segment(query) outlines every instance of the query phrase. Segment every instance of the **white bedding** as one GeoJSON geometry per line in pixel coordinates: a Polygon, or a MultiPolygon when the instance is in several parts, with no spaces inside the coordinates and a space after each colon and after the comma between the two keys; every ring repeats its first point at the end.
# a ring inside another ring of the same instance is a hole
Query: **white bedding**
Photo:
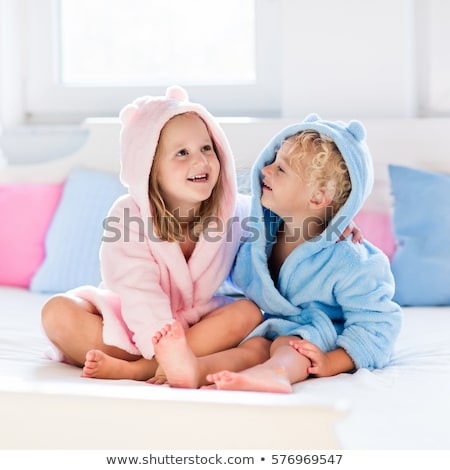
{"type": "Polygon", "coordinates": [[[130,381],[110,381],[80,378],[80,369],[49,360],[45,355],[49,345],[40,328],[40,308],[47,297],[19,289],[2,287],[0,313],[0,447],[4,449],[37,448],[138,448],[183,449],[209,448],[224,449],[309,449],[313,448],[374,449],[450,449],[450,407],[447,400],[450,395],[450,308],[405,308],[404,324],[391,365],[383,370],[370,371],[362,369],[353,374],[342,374],[333,378],[312,379],[295,386],[295,393],[290,395],[204,390],[180,390],[130,381]],[[233,432],[236,425],[240,433],[233,432]]]}
{"type": "MultiPolygon", "coordinates": [[[[403,325],[392,364],[384,369],[371,372],[364,370],[329,378],[312,379],[295,386],[293,395],[205,390],[181,390],[130,381],[111,381],[80,378],[80,369],[50,360],[44,355],[49,345],[40,328],[40,309],[47,297],[21,289],[0,287],[0,449],[230,449],[399,449],[450,450],[450,404],[450,307],[405,308],[403,325]]],[[[376,185],[367,205],[369,209],[389,211],[391,206],[387,167],[388,162],[450,173],[448,148],[442,144],[449,135],[450,119],[384,119],[364,120],[375,165],[376,185]]],[[[59,182],[64,180],[73,168],[80,166],[117,173],[119,167],[118,120],[91,119],[84,124],[91,134],[86,145],[73,155],[42,164],[7,167],[0,171],[0,183],[59,182]]],[[[289,123],[278,120],[255,120],[247,123],[224,122],[223,127],[237,156],[237,168],[248,168],[269,137],[289,123]]]]}

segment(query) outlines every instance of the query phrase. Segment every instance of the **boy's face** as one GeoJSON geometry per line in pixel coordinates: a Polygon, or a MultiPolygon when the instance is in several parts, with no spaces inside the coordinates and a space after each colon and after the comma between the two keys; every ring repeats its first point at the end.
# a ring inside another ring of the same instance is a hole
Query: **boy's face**
{"type": "Polygon", "coordinates": [[[182,114],[174,117],[165,125],[161,133],[155,158],[157,177],[161,193],[169,210],[171,211],[198,208],[202,202],[209,198],[218,180],[220,171],[220,163],[214,149],[213,143],[206,126],[202,119],[194,114],[182,114]]]}
{"type": "Polygon", "coordinates": [[[263,176],[262,189],[261,204],[282,218],[285,219],[289,217],[297,219],[310,215],[309,206],[309,202],[312,192],[312,188],[307,184],[305,168],[306,163],[302,160],[294,170],[290,162],[291,156],[289,153],[293,145],[293,138],[290,138],[285,141],[276,155],[274,162],[263,168],[262,172],[263,176]]]}

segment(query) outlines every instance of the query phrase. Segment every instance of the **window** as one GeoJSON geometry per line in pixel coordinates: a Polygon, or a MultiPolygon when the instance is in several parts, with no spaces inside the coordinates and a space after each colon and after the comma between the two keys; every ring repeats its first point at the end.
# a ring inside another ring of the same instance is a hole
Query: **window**
{"type": "Polygon", "coordinates": [[[93,0],[27,0],[30,59],[26,85],[26,108],[32,122],[54,121],[56,116],[69,121],[80,120],[87,116],[117,116],[121,107],[138,96],[149,94],[162,94],[168,85],[178,84],[186,87],[192,100],[201,102],[215,115],[229,116],[274,115],[279,114],[279,65],[273,62],[277,56],[279,36],[277,32],[278,3],[268,0],[93,0]]]}
{"type": "Polygon", "coordinates": [[[229,0],[225,2],[206,0],[189,1],[181,0],[135,0],[131,3],[123,0],[59,0],[59,33],[57,37],[59,48],[59,76],[62,84],[69,85],[163,85],[171,81],[183,81],[188,84],[255,83],[255,43],[254,0],[229,0]],[[193,12],[193,5],[199,10],[193,12]]]}

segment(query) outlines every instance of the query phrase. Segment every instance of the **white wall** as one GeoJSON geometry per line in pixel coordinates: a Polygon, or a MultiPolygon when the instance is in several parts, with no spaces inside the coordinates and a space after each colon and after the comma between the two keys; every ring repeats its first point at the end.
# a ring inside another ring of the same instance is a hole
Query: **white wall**
{"type": "Polygon", "coordinates": [[[313,111],[331,117],[341,116],[364,117],[412,117],[415,113],[414,63],[413,52],[414,46],[412,1],[406,0],[382,0],[372,1],[350,0],[283,0],[283,116],[294,117],[313,111]]]}
{"type": "MultiPolygon", "coordinates": [[[[279,2],[281,10],[281,64],[281,118],[300,119],[312,111],[328,118],[402,118],[419,116],[421,111],[420,100],[428,80],[419,61],[424,59],[424,46],[419,43],[418,26],[423,19],[422,15],[426,0],[379,0],[375,1],[345,0],[272,0],[279,2]]],[[[52,149],[53,139],[50,129],[45,129],[48,148],[39,154],[36,150],[36,128],[30,134],[30,144],[27,149],[26,130],[13,128],[23,125],[25,116],[24,75],[26,30],[27,26],[24,11],[24,0],[0,0],[0,124],[4,129],[3,142],[13,142],[8,148],[9,161],[23,162],[57,157],[60,153],[61,132],[57,132],[58,146],[52,149]],[[14,153],[14,140],[18,134],[23,139],[20,154],[14,153]]],[[[67,148],[72,150],[74,145],[72,137],[67,135],[67,148]]]]}
{"type": "MultiPolygon", "coordinates": [[[[416,17],[422,15],[420,6],[425,0],[379,0],[375,1],[345,0],[273,0],[279,4],[281,12],[281,45],[279,53],[281,57],[281,117],[296,117],[312,110],[331,117],[342,114],[360,117],[411,117],[417,113],[417,79],[416,17]]],[[[25,0],[0,0],[0,121],[5,127],[23,122],[26,71],[25,63],[34,57],[24,57],[27,38],[26,34],[33,26],[33,18],[27,18],[25,0]]]]}

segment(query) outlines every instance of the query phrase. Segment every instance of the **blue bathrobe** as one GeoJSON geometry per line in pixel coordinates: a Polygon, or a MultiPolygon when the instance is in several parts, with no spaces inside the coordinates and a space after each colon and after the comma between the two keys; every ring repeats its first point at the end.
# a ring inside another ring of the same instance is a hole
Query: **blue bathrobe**
{"type": "Polygon", "coordinates": [[[251,217],[246,220],[247,238],[239,250],[231,275],[233,282],[241,289],[245,296],[254,301],[264,313],[264,322],[247,337],[263,336],[273,341],[277,336],[296,335],[308,340],[317,345],[324,353],[341,347],[349,354],[357,368],[380,368],[386,365],[390,359],[401,325],[401,309],[392,299],[394,292],[394,281],[388,260],[382,251],[365,240],[362,244],[354,243],[349,239],[337,243],[340,234],[352,220],[371,191],[373,184],[373,168],[370,154],[365,141],[365,129],[357,120],[349,123],[323,121],[316,115],[310,115],[304,122],[288,127],[275,136],[263,150],[253,166],[251,176],[252,192],[251,217]],[[298,246],[287,258],[281,267],[276,286],[269,272],[268,261],[278,228],[282,222],[278,216],[260,204],[262,175],[261,169],[274,160],[275,154],[284,140],[299,132],[308,129],[315,130],[333,139],[343,156],[349,169],[352,187],[349,197],[321,235],[298,246]]]}

